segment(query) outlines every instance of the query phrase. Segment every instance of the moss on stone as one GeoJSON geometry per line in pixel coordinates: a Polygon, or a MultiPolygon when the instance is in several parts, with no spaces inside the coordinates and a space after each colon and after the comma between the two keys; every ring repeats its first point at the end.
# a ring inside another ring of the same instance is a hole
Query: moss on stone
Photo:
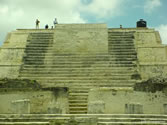
{"type": "Polygon", "coordinates": [[[0,79],[0,88],[4,88],[17,89],[26,88],[37,89],[41,89],[41,85],[35,80],[23,79],[15,79],[3,78],[5,79],[0,79]]]}
{"type": "Polygon", "coordinates": [[[167,77],[157,76],[155,77],[153,77],[145,81],[139,82],[141,83],[136,83],[134,87],[134,90],[137,91],[151,92],[154,93],[158,91],[163,91],[166,87],[167,89],[167,77]]]}

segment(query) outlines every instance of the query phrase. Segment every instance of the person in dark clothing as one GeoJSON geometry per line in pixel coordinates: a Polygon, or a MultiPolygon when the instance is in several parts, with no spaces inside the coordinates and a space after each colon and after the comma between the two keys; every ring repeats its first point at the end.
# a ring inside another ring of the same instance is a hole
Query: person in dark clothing
{"type": "Polygon", "coordinates": [[[39,24],[40,22],[37,18],[36,20],[36,29],[39,29],[39,24]]]}
{"type": "Polygon", "coordinates": [[[49,27],[47,23],[45,26],[45,29],[48,29],[49,27]]]}

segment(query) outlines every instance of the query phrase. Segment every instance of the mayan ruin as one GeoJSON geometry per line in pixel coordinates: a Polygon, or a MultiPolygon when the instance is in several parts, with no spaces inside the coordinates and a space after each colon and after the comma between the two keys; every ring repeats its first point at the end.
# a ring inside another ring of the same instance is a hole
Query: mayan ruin
{"type": "Polygon", "coordinates": [[[135,28],[125,28],[121,26],[118,28],[110,28],[105,24],[56,24],[56,27],[43,29],[18,29],[7,34],[6,38],[3,44],[0,48],[0,125],[139,125],[167,125],[167,46],[162,44],[161,36],[158,31],[145,25],[140,25],[141,19],[135,28]]]}

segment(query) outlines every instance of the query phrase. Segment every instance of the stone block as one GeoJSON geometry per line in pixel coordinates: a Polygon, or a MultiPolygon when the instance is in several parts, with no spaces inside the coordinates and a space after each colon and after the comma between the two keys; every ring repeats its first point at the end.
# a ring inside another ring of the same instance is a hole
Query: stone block
{"type": "Polygon", "coordinates": [[[165,104],[163,104],[164,112],[164,114],[167,114],[167,103],[165,104]]]}
{"type": "Polygon", "coordinates": [[[88,113],[93,114],[103,114],[105,110],[105,103],[102,101],[93,101],[95,102],[90,102],[88,106],[88,113]]]}
{"type": "Polygon", "coordinates": [[[30,100],[29,99],[25,99],[23,100],[16,100],[11,102],[12,108],[14,114],[29,114],[30,112],[30,100]]]}
{"type": "Polygon", "coordinates": [[[48,114],[62,114],[62,109],[54,107],[52,108],[48,108],[48,114]]]}
{"type": "Polygon", "coordinates": [[[98,121],[96,117],[78,117],[80,118],[75,118],[75,119],[77,123],[77,125],[97,125],[97,121],[98,121]]]}
{"type": "Polygon", "coordinates": [[[131,103],[129,104],[125,104],[125,113],[128,114],[143,114],[143,105],[139,104],[131,103]]]}

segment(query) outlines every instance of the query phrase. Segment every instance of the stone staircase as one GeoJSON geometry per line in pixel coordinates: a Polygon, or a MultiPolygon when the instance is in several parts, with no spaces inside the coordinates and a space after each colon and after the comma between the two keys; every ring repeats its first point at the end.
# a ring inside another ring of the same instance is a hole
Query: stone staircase
{"type": "Polygon", "coordinates": [[[87,100],[89,89],[93,87],[129,87],[133,86],[136,81],[135,79],[131,79],[132,75],[136,73],[136,65],[135,63],[137,58],[133,41],[133,33],[119,32],[113,32],[109,30],[108,33],[109,48],[109,53],[91,54],[59,54],[55,53],[53,45],[53,33],[34,33],[30,34],[27,41],[27,45],[25,50],[24,63],[20,71],[20,78],[23,78],[36,80],[41,83],[43,87],[69,87],[69,113],[74,114],[80,114],[87,113],[87,100]]]}
{"type": "Polygon", "coordinates": [[[0,125],[167,125],[167,115],[145,114],[74,114],[30,114],[0,114],[0,125]]]}
{"type": "Polygon", "coordinates": [[[84,87],[86,88],[80,87],[81,88],[72,87],[71,89],[70,87],[69,94],[69,113],[72,114],[87,114],[88,100],[88,96],[89,88],[84,87]]]}

